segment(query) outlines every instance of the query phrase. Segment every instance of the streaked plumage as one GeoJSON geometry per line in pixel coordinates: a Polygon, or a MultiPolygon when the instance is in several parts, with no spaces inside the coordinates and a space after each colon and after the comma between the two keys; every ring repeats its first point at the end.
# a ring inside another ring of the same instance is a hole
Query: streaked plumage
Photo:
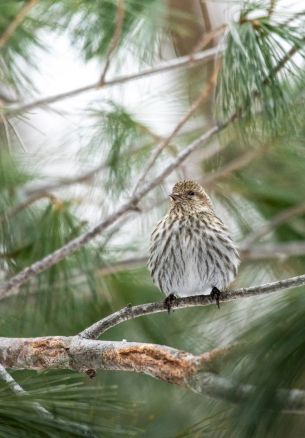
{"type": "Polygon", "coordinates": [[[220,219],[216,216],[210,199],[201,186],[193,181],[183,181],[175,184],[171,196],[172,200],[168,214],[160,220],[151,236],[150,256],[148,266],[154,283],[168,296],[172,294],[178,297],[189,296],[210,293],[214,287],[223,291],[236,277],[239,261],[238,252],[231,239],[228,231],[220,219]]]}

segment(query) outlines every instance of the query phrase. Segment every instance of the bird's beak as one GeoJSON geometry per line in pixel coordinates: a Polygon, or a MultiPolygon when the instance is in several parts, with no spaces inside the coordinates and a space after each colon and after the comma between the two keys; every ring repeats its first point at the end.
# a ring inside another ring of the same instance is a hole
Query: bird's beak
{"type": "Polygon", "coordinates": [[[177,201],[179,199],[179,195],[175,194],[171,193],[173,194],[170,194],[169,196],[173,201],[177,201]]]}

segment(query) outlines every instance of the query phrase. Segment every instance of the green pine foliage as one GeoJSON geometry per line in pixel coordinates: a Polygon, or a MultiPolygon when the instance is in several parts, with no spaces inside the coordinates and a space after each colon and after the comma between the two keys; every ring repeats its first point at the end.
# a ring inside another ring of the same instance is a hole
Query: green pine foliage
{"type": "MultiPolygon", "coordinates": [[[[105,339],[160,343],[197,354],[237,342],[241,347],[216,371],[236,384],[253,384],[256,388],[254,395],[240,404],[216,400],[141,375],[100,371],[92,382],[87,375],[68,372],[13,372],[13,377],[28,392],[18,397],[0,380],[0,436],[63,437],[81,436],[96,437],[139,436],[232,438],[305,436],[304,416],[285,411],[274,401],[277,388],[305,388],[304,287],[270,297],[242,300],[217,307],[197,308],[139,318],[120,325],[103,335],[105,339]],[[46,417],[37,412],[37,401],[53,415],[46,417]]],[[[79,134],[82,140],[71,148],[68,140],[59,145],[56,138],[46,138],[40,155],[22,149],[24,137],[29,144],[35,141],[35,129],[40,129],[32,112],[9,116],[10,105],[1,100],[0,113],[0,273],[2,282],[86,231],[128,197],[152,150],[165,134],[154,129],[159,119],[171,131],[175,124],[191,107],[186,90],[202,90],[210,74],[209,68],[199,66],[190,76],[185,69],[160,80],[160,91],[154,81],[154,96],[143,96],[139,86],[139,98],[146,103],[146,118],[128,104],[128,93],[121,100],[124,84],[118,85],[113,94],[100,93],[82,109],[80,127],[71,122],[71,132],[79,134]],[[29,187],[66,178],[63,170],[72,163],[84,171],[102,164],[94,176],[74,184],[48,190],[39,197],[31,199],[29,187]],[[155,111],[155,102],[163,104],[163,94],[170,103],[171,118],[155,111]],[[54,177],[47,165],[54,160],[62,161],[61,173],[54,177]]],[[[147,179],[151,178],[182,150],[215,122],[225,122],[235,114],[236,120],[218,137],[220,152],[208,160],[201,160],[201,149],[196,156],[198,180],[213,176],[251,151],[254,157],[208,184],[208,189],[239,243],[262,224],[283,211],[304,203],[305,184],[304,123],[304,31],[305,11],[295,13],[288,10],[283,1],[234,1],[239,8],[221,38],[225,46],[214,99],[204,104],[204,114],[199,110],[163,151],[147,179]]],[[[112,263],[146,254],[150,230],[165,211],[168,185],[163,183],[140,203],[141,211],[127,217],[76,253],[44,272],[22,287],[21,293],[0,301],[0,336],[25,337],[49,335],[74,335],[101,318],[126,305],[154,301],[164,298],[151,283],[145,266],[127,267],[117,273],[111,273],[112,263]]],[[[37,91],[33,71],[40,72],[44,53],[53,49],[45,42],[60,36],[68,40],[75,55],[85,63],[99,62],[101,73],[111,45],[116,24],[117,4],[115,0],[48,0],[38,2],[22,20],[0,52],[0,90],[14,92],[21,102],[37,91]]],[[[191,21],[195,30],[202,21],[200,17],[172,5],[169,15],[167,2],[156,0],[125,0],[121,35],[111,59],[111,74],[128,74],[126,59],[130,56],[136,68],[159,63],[162,53],[180,52],[171,39],[176,32],[186,40],[190,37],[182,23],[191,21]],[[180,28],[171,17],[179,17],[180,28]]],[[[240,286],[256,284],[304,273],[305,256],[243,261],[236,284],[240,286]]],[[[271,244],[305,241],[305,214],[298,214],[260,239],[271,244]]],[[[25,3],[17,1],[0,1],[0,38],[25,3]]],[[[171,181],[192,173],[194,168],[188,163],[171,176],[171,181]]]]}

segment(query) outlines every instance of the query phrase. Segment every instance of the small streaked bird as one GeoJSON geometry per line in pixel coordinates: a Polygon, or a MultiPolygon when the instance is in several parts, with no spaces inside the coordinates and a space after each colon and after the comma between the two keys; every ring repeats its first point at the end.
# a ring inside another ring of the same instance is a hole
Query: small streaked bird
{"type": "Polygon", "coordinates": [[[169,211],[158,223],[151,236],[150,255],[148,265],[153,281],[166,296],[165,305],[169,311],[175,298],[205,294],[211,293],[219,308],[219,298],[221,293],[236,277],[239,264],[239,254],[229,235],[228,230],[215,213],[210,199],[200,184],[194,181],[182,181],[176,183],[171,194],[171,203],[169,211]]]}

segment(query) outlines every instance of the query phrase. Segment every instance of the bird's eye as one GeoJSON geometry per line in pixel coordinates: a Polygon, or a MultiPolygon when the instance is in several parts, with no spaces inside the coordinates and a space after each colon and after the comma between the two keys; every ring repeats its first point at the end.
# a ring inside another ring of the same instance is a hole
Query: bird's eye
{"type": "Polygon", "coordinates": [[[190,196],[194,196],[195,195],[194,191],[189,191],[186,193],[190,196]]]}

